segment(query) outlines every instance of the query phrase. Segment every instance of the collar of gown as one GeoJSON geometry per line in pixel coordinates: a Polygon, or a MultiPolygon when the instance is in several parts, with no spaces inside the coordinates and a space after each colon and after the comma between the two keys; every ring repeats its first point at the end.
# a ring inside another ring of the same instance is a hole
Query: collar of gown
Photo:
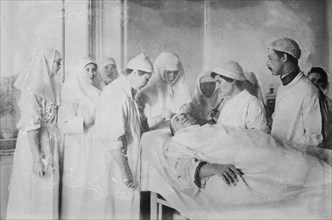
{"type": "Polygon", "coordinates": [[[243,97],[248,96],[246,95],[250,93],[248,91],[244,89],[244,90],[239,93],[227,101],[226,103],[233,103],[238,102],[239,99],[242,103],[243,97]]]}
{"type": "Polygon", "coordinates": [[[282,81],[282,85],[285,86],[287,85],[294,80],[294,79],[301,71],[299,70],[295,70],[297,71],[294,71],[286,75],[287,76],[280,77],[281,81],[282,81]]]}

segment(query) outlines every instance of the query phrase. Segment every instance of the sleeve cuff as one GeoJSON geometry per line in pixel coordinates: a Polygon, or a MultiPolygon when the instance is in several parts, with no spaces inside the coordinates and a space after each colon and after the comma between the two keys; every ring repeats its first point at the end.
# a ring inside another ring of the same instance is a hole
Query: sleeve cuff
{"type": "Polygon", "coordinates": [[[201,162],[200,161],[196,168],[194,174],[194,183],[198,186],[196,187],[202,188],[202,185],[203,187],[205,181],[202,182],[202,180],[199,176],[199,171],[202,166],[208,163],[204,161],[201,162]]]}

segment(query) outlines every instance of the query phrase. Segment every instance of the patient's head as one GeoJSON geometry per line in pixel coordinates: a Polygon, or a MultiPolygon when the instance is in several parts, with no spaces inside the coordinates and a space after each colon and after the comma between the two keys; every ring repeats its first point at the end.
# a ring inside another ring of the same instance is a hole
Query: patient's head
{"type": "Polygon", "coordinates": [[[191,115],[187,113],[180,113],[182,114],[177,114],[173,116],[171,120],[170,127],[171,132],[173,135],[178,131],[181,129],[188,127],[192,125],[198,124],[197,120],[191,115]]]}

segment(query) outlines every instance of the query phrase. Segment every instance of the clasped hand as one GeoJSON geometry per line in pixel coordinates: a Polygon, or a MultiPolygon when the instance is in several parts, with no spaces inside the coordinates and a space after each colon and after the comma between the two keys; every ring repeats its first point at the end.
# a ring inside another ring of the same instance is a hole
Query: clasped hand
{"type": "Polygon", "coordinates": [[[213,119],[214,118],[217,116],[218,110],[214,109],[211,109],[208,113],[209,116],[211,116],[209,117],[213,119]]]}

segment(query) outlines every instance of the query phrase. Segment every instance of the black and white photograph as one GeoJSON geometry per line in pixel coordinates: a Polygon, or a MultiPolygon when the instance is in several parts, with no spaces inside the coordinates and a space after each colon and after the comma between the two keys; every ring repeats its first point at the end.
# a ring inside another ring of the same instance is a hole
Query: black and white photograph
{"type": "Polygon", "coordinates": [[[216,220],[243,219],[325,220],[332,219],[332,71],[332,1],[328,0],[0,0],[0,184],[1,188],[0,219],[7,220],[195,220],[212,219],[216,220]]]}

